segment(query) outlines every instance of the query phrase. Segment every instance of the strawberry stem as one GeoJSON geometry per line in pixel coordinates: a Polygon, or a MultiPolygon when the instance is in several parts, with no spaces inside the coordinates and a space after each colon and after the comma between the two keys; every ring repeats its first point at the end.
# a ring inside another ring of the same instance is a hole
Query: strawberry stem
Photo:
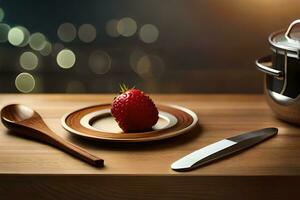
{"type": "Polygon", "coordinates": [[[121,94],[124,93],[130,89],[123,83],[119,85],[121,86],[120,87],[121,91],[120,92],[121,94]]]}

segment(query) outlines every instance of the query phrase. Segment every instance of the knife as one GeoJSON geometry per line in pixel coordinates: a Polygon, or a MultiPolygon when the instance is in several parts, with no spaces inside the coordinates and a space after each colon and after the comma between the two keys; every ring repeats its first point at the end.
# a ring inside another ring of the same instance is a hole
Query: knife
{"type": "Polygon", "coordinates": [[[225,139],[221,140],[217,142],[195,151],[189,154],[174,162],[171,166],[172,169],[176,171],[188,171],[196,168],[208,163],[224,157],[245,149],[250,147],[274,136],[278,133],[278,128],[266,128],[262,129],[253,131],[245,133],[225,139]]]}

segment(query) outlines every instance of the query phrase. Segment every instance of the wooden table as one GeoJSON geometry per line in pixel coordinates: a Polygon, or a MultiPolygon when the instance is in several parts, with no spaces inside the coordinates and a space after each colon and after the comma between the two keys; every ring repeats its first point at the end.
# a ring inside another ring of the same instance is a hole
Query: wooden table
{"type": "Polygon", "coordinates": [[[7,132],[6,128],[1,123],[0,128],[0,199],[16,199],[13,197],[19,197],[31,199],[66,199],[70,197],[77,199],[121,199],[217,199],[221,198],[246,199],[275,198],[297,196],[300,183],[300,129],[295,126],[282,122],[275,118],[266,103],[263,95],[151,95],[155,102],[169,103],[181,105],[191,109],[196,112],[199,118],[199,126],[188,134],[162,141],[139,144],[121,144],[92,141],[73,136],[65,131],[60,124],[60,119],[62,115],[75,109],[95,104],[111,102],[115,95],[38,95],[2,94],[0,98],[0,106],[15,103],[25,104],[37,110],[44,118],[49,127],[63,137],[87,149],[105,160],[105,168],[101,169],[94,168],[54,148],[44,144],[21,138],[7,132]],[[239,154],[222,160],[190,172],[182,173],[175,172],[170,169],[170,164],[185,154],[219,140],[244,132],[265,127],[279,127],[279,135],[273,138],[239,154]]]}

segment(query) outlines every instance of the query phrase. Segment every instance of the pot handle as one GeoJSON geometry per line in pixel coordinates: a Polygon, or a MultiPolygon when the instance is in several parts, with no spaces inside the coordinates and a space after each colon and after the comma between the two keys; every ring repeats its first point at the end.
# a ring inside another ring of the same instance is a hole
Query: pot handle
{"type": "Polygon", "coordinates": [[[290,34],[295,25],[300,23],[300,19],[293,21],[289,26],[285,34],[285,36],[288,41],[295,42],[300,42],[300,41],[293,39],[290,37],[290,34]]]}
{"type": "Polygon", "coordinates": [[[271,61],[272,63],[271,59],[271,55],[267,55],[269,56],[265,56],[260,58],[255,61],[255,63],[258,69],[263,72],[278,79],[282,80],[284,76],[283,77],[283,72],[279,70],[274,69],[270,67],[269,68],[271,61]],[[268,66],[265,64],[269,63],[268,66]]]}

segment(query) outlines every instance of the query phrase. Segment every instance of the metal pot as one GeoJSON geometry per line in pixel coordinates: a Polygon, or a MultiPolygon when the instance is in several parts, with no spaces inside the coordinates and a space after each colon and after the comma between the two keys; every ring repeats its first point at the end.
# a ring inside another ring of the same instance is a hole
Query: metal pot
{"type": "Polygon", "coordinates": [[[300,54],[300,20],[296,20],[290,24],[287,30],[283,30],[273,33],[269,37],[269,41],[271,45],[272,55],[263,57],[256,60],[256,64],[258,69],[266,74],[265,79],[265,91],[268,103],[273,111],[277,114],[278,117],[289,122],[295,123],[300,125],[300,54]]]}

